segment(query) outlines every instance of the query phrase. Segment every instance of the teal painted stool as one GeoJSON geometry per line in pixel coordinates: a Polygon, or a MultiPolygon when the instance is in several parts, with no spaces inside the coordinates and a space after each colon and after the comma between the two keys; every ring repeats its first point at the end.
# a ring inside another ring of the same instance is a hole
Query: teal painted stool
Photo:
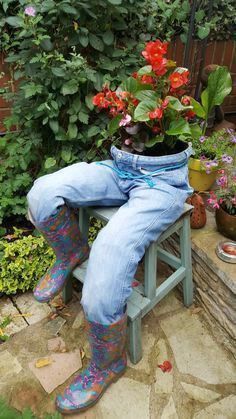
{"type": "MultiPolygon", "coordinates": [[[[144,285],[140,283],[134,289],[128,301],[127,307],[129,326],[129,349],[131,362],[135,364],[140,361],[142,357],[141,326],[141,319],[161,301],[178,283],[182,282],[183,288],[184,305],[188,307],[192,304],[193,298],[192,268],[191,253],[190,214],[193,207],[187,204],[185,204],[182,216],[161,235],[157,241],[152,243],[145,253],[144,268],[144,285]],[[162,242],[174,233],[178,233],[180,240],[180,258],[166,251],[160,246],[162,242]],[[158,286],[156,272],[158,259],[164,262],[176,270],[163,283],[158,286]]],[[[79,221],[81,230],[85,238],[88,237],[89,225],[89,219],[91,216],[103,221],[108,222],[118,209],[117,207],[87,207],[80,210],[79,221]]],[[[74,270],[71,275],[83,283],[84,281],[88,260],[74,270]]],[[[72,298],[72,280],[69,280],[63,292],[63,298],[66,303],[72,298]]]]}

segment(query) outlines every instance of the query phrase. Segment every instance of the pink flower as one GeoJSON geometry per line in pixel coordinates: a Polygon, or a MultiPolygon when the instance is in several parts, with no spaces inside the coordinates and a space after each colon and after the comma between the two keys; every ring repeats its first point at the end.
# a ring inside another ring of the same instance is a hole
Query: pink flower
{"type": "Polygon", "coordinates": [[[32,6],[27,6],[24,10],[25,15],[33,17],[36,15],[36,9],[32,6]]]}
{"type": "Polygon", "coordinates": [[[130,115],[126,114],[121,120],[119,123],[120,128],[121,126],[125,126],[129,124],[131,120],[132,119],[130,115]]]}

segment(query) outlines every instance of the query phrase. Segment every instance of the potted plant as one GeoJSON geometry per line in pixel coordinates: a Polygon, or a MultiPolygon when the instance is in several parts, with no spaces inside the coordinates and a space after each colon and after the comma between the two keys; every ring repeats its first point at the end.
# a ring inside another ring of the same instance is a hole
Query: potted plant
{"type": "Polygon", "coordinates": [[[216,210],[215,215],[217,228],[220,233],[229,238],[236,241],[236,173],[235,166],[236,160],[234,157],[233,165],[229,168],[220,170],[220,176],[217,180],[217,184],[218,186],[216,190],[210,192],[210,197],[207,202],[216,210]]]}
{"type": "Polygon", "coordinates": [[[218,170],[220,168],[231,164],[233,159],[234,147],[236,140],[236,135],[233,129],[224,129],[222,130],[213,132],[211,135],[207,136],[203,135],[198,138],[193,138],[192,143],[194,151],[194,157],[191,157],[189,163],[189,176],[190,184],[196,191],[204,191],[209,190],[215,181],[217,176],[218,170]]]}
{"type": "Polygon", "coordinates": [[[105,110],[110,115],[109,132],[111,141],[125,151],[138,154],[157,156],[179,153],[186,149],[189,141],[194,141],[205,135],[208,115],[214,105],[220,103],[230,90],[231,79],[227,70],[221,67],[215,71],[206,90],[202,94],[202,105],[186,94],[189,80],[189,71],[185,68],[177,67],[175,62],[166,58],[168,44],[159,40],[147,42],[142,54],[146,61],[146,65],[141,68],[125,81],[115,90],[111,90],[108,84],[104,86],[102,91],[94,96],[93,103],[100,110],[105,110]],[[196,120],[196,115],[204,120],[201,127],[196,120]]]}
{"type": "Polygon", "coordinates": [[[187,143],[192,136],[189,122],[194,116],[190,99],[185,93],[189,78],[189,73],[187,69],[180,67],[176,67],[176,63],[166,58],[168,44],[158,40],[147,43],[142,54],[147,62],[145,66],[141,68],[125,81],[115,90],[111,90],[108,85],[104,86],[103,90],[94,96],[93,103],[100,110],[104,109],[110,115],[109,132],[111,141],[125,151],[138,154],[159,156],[177,153],[188,147],[187,143]]]}
{"type": "Polygon", "coordinates": [[[227,154],[227,138],[226,138],[225,151],[223,142],[217,140],[217,137],[221,139],[226,137],[221,133],[217,134],[214,133],[206,136],[208,120],[215,106],[218,106],[222,104],[226,96],[231,92],[232,86],[232,80],[229,72],[226,67],[214,66],[214,71],[212,71],[208,78],[206,89],[201,93],[201,104],[191,97],[190,102],[196,115],[196,120],[191,126],[193,148],[195,152],[195,155],[189,159],[189,174],[190,184],[196,191],[206,191],[212,186],[217,176],[217,169],[222,159],[223,154],[227,154]],[[214,145],[215,141],[217,142],[217,146],[214,145]]]}

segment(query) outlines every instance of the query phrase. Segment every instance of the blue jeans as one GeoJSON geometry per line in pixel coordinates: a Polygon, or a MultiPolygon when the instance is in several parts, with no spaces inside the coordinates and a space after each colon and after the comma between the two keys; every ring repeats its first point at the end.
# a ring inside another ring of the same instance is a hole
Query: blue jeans
{"type": "Polygon", "coordinates": [[[104,324],[109,324],[118,321],[123,314],[126,302],[132,291],[132,283],[138,264],[150,243],[156,240],[164,230],[180,217],[187,197],[193,193],[188,182],[188,159],[192,152],[191,146],[177,154],[160,157],[151,157],[136,155],[118,150],[114,145],[111,149],[112,160],[107,160],[102,165],[95,163],[78,163],[37,179],[28,195],[28,200],[30,211],[35,221],[41,222],[47,219],[55,213],[59,207],[65,204],[70,207],[76,208],[84,206],[121,206],[117,212],[99,234],[92,247],[81,301],[86,315],[89,320],[104,324]],[[182,167],[165,172],[163,168],[181,164],[182,167]],[[122,179],[120,173],[131,173],[131,179],[122,179]],[[150,178],[153,183],[150,187],[150,178]]]}

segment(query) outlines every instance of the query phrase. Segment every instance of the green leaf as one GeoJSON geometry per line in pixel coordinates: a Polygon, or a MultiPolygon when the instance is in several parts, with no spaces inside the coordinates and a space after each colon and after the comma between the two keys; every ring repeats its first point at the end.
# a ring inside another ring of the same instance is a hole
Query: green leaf
{"type": "Polygon", "coordinates": [[[204,119],[206,115],[206,112],[205,111],[199,102],[198,102],[193,98],[191,98],[190,100],[192,107],[193,105],[193,110],[196,114],[199,117],[204,119]]]}
{"type": "Polygon", "coordinates": [[[158,99],[158,95],[155,91],[151,90],[141,90],[134,94],[135,98],[136,98],[141,101],[149,101],[147,100],[156,101],[158,99]]]}
{"type": "Polygon", "coordinates": [[[21,87],[22,90],[24,90],[25,96],[25,98],[29,98],[37,94],[38,93],[42,93],[43,87],[42,85],[37,85],[34,83],[28,83],[21,87]]]}
{"type": "Polygon", "coordinates": [[[193,139],[194,139],[198,140],[202,134],[202,130],[199,124],[190,124],[191,135],[193,139]]]}
{"type": "Polygon", "coordinates": [[[68,133],[69,139],[75,139],[77,136],[78,132],[78,128],[76,124],[72,123],[70,123],[68,127],[68,133]]]}
{"type": "Polygon", "coordinates": [[[205,13],[203,9],[201,9],[197,11],[195,15],[195,19],[197,23],[201,21],[205,16],[205,13]]]}
{"type": "Polygon", "coordinates": [[[191,132],[189,124],[185,119],[181,118],[176,121],[172,121],[168,130],[166,130],[166,134],[171,136],[174,135],[179,135],[190,134],[191,136],[191,132]]]}
{"type": "Polygon", "coordinates": [[[82,46],[86,48],[88,46],[89,40],[87,35],[85,34],[81,34],[83,33],[79,34],[79,38],[78,36],[80,42],[82,46]]]}
{"type": "Polygon", "coordinates": [[[22,27],[24,25],[24,21],[23,18],[16,16],[11,16],[9,18],[8,16],[5,20],[10,26],[17,27],[15,28],[22,27]]]}
{"type": "Polygon", "coordinates": [[[210,31],[210,26],[201,26],[203,27],[199,27],[197,33],[197,34],[200,39],[204,39],[205,38],[209,35],[210,31]]]}
{"type": "Polygon", "coordinates": [[[88,124],[89,116],[88,114],[82,111],[80,111],[78,115],[80,122],[82,122],[84,124],[88,124]]]}
{"type": "Polygon", "coordinates": [[[56,159],[51,157],[49,158],[47,158],[44,164],[45,169],[48,169],[56,165],[56,159]]]}
{"type": "Polygon", "coordinates": [[[108,45],[112,45],[114,41],[114,35],[112,31],[109,30],[105,32],[102,37],[105,44],[108,45]]]}
{"type": "Polygon", "coordinates": [[[206,118],[207,118],[214,106],[222,104],[226,96],[231,92],[232,88],[232,81],[230,73],[226,67],[219,67],[209,75],[207,88],[202,92],[201,97],[202,104],[204,109],[206,113],[206,118]]]}
{"type": "Polygon", "coordinates": [[[66,73],[64,69],[61,67],[52,67],[51,70],[54,75],[58,77],[65,77],[66,73]]]}
{"type": "Polygon", "coordinates": [[[93,110],[94,108],[93,102],[92,102],[94,95],[92,94],[87,94],[89,95],[85,96],[85,102],[86,106],[90,109],[88,110],[93,110]]]}
{"type": "Polygon", "coordinates": [[[89,35],[89,41],[91,46],[95,49],[101,52],[104,50],[104,45],[101,39],[95,35],[91,33],[89,35]]]}
{"type": "Polygon", "coordinates": [[[49,119],[49,125],[52,130],[54,133],[55,134],[57,134],[59,130],[59,125],[57,120],[55,120],[51,119],[50,121],[49,119]]]}
{"type": "Polygon", "coordinates": [[[69,163],[71,158],[71,150],[62,150],[61,153],[61,158],[67,163],[69,163]]]}
{"type": "Polygon", "coordinates": [[[77,92],[79,88],[78,82],[75,80],[70,80],[64,84],[61,89],[61,92],[64,96],[67,95],[73,94],[77,92]]]}
{"type": "Polygon", "coordinates": [[[95,126],[91,126],[88,130],[87,135],[88,133],[88,137],[92,137],[98,134],[99,132],[100,134],[101,128],[99,126],[93,125],[95,126]]]}
{"type": "Polygon", "coordinates": [[[147,101],[147,102],[144,101],[139,103],[134,112],[134,117],[136,121],[147,121],[150,119],[149,116],[149,112],[153,111],[156,107],[157,106],[156,102],[151,101],[147,101]]]}
{"type": "Polygon", "coordinates": [[[168,108],[173,109],[177,111],[183,111],[185,110],[192,109],[192,106],[186,106],[182,105],[180,101],[176,97],[168,96],[165,98],[169,100],[168,108]]]}
{"type": "Polygon", "coordinates": [[[145,143],[145,147],[150,148],[154,146],[156,144],[160,142],[163,142],[164,138],[164,136],[162,135],[158,135],[146,142],[145,143]]]}
{"type": "Polygon", "coordinates": [[[149,74],[152,72],[152,67],[151,65],[147,65],[139,69],[138,74],[140,76],[144,75],[149,74]]]}
{"type": "Polygon", "coordinates": [[[121,113],[120,115],[119,113],[117,116],[112,119],[111,120],[109,123],[108,127],[109,135],[113,135],[119,128],[119,122],[121,121],[122,117],[121,113]]]}
{"type": "Polygon", "coordinates": [[[109,3],[113,5],[121,5],[122,4],[122,0],[108,0],[109,3]]]}
{"type": "Polygon", "coordinates": [[[77,10],[73,7],[68,4],[64,3],[61,4],[61,6],[59,2],[59,9],[60,9],[67,14],[69,14],[74,15],[74,16],[79,14],[77,10]]]}

